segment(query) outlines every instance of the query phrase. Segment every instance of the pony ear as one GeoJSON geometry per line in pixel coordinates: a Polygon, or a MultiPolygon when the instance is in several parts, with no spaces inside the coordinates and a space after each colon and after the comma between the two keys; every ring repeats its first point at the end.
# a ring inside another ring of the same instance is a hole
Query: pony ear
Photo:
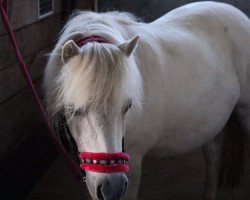
{"type": "Polygon", "coordinates": [[[69,60],[80,53],[80,49],[79,48],[75,43],[73,40],[70,40],[66,42],[62,48],[62,51],[61,56],[63,64],[67,63],[69,60]]]}
{"type": "Polygon", "coordinates": [[[139,41],[139,36],[138,36],[134,37],[134,38],[123,43],[119,45],[118,46],[119,49],[128,57],[133,53],[137,46],[139,41]]]}

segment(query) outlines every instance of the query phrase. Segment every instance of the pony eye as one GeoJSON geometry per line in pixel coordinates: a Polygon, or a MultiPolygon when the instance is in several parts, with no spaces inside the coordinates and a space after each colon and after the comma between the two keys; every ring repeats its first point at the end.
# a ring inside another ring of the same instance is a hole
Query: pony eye
{"type": "Polygon", "coordinates": [[[64,115],[70,118],[70,117],[75,116],[73,117],[77,117],[85,115],[86,111],[83,107],[76,109],[75,110],[74,106],[70,105],[69,106],[65,106],[64,111],[64,115]]]}
{"type": "Polygon", "coordinates": [[[124,111],[124,114],[128,112],[127,111],[131,108],[132,104],[132,100],[129,100],[127,105],[124,111]]]}
{"type": "Polygon", "coordinates": [[[77,109],[73,114],[73,116],[77,117],[83,115],[84,113],[83,109],[77,109]]]}

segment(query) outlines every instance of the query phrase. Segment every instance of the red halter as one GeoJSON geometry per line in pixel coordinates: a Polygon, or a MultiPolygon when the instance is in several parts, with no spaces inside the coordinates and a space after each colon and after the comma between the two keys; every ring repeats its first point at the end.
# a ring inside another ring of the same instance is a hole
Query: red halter
{"type": "MultiPolygon", "coordinates": [[[[129,170],[128,162],[130,158],[130,157],[127,153],[121,152],[111,153],[107,153],[101,152],[103,153],[85,152],[81,152],[79,156],[81,160],[80,168],[84,170],[89,171],[101,173],[107,173],[124,172],[128,172],[129,170]]],[[[98,42],[96,43],[110,43],[107,39],[103,38],[102,37],[93,35],[88,37],[82,38],[81,38],[75,41],[78,47],[82,47],[88,43],[98,42]]]]}
{"type": "Polygon", "coordinates": [[[128,172],[129,168],[128,163],[130,156],[126,153],[121,152],[117,153],[97,153],[87,152],[83,152],[79,154],[82,162],[80,165],[80,168],[87,171],[90,171],[102,173],[107,173],[124,172],[128,172]]]}

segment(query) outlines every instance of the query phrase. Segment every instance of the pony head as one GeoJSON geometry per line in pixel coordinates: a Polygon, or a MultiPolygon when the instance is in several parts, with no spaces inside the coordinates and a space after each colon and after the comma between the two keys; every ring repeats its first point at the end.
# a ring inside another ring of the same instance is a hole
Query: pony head
{"type": "MultiPolygon", "coordinates": [[[[55,74],[53,81],[45,83],[46,87],[47,104],[52,114],[63,112],[71,134],[75,141],[82,161],[81,168],[86,169],[86,182],[91,195],[93,199],[119,199],[123,197],[127,189],[128,180],[124,172],[128,171],[127,164],[129,157],[127,154],[122,153],[122,140],[125,134],[125,128],[127,120],[137,112],[140,107],[142,92],[142,86],[140,73],[136,63],[135,55],[133,53],[137,46],[139,37],[137,36],[120,44],[109,43],[105,38],[99,37],[89,41],[84,40],[69,40],[63,44],[60,55],[61,65],[55,74]],[[97,41],[102,40],[103,42],[97,41]]],[[[51,69],[46,68],[45,81],[46,82],[46,76],[50,77],[51,69]]]]}

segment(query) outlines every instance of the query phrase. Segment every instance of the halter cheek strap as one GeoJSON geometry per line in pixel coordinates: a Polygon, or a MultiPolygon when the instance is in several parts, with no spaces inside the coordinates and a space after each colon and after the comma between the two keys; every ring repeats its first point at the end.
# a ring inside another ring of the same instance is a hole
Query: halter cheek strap
{"type": "Polygon", "coordinates": [[[81,160],[80,168],[84,170],[89,171],[101,173],[107,173],[124,172],[128,172],[129,170],[128,162],[130,158],[130,156],[126,153],[122,152],[116,153],[99,153],[85,152],[81,152],[79,158],[80,156],[81,160]]]}

